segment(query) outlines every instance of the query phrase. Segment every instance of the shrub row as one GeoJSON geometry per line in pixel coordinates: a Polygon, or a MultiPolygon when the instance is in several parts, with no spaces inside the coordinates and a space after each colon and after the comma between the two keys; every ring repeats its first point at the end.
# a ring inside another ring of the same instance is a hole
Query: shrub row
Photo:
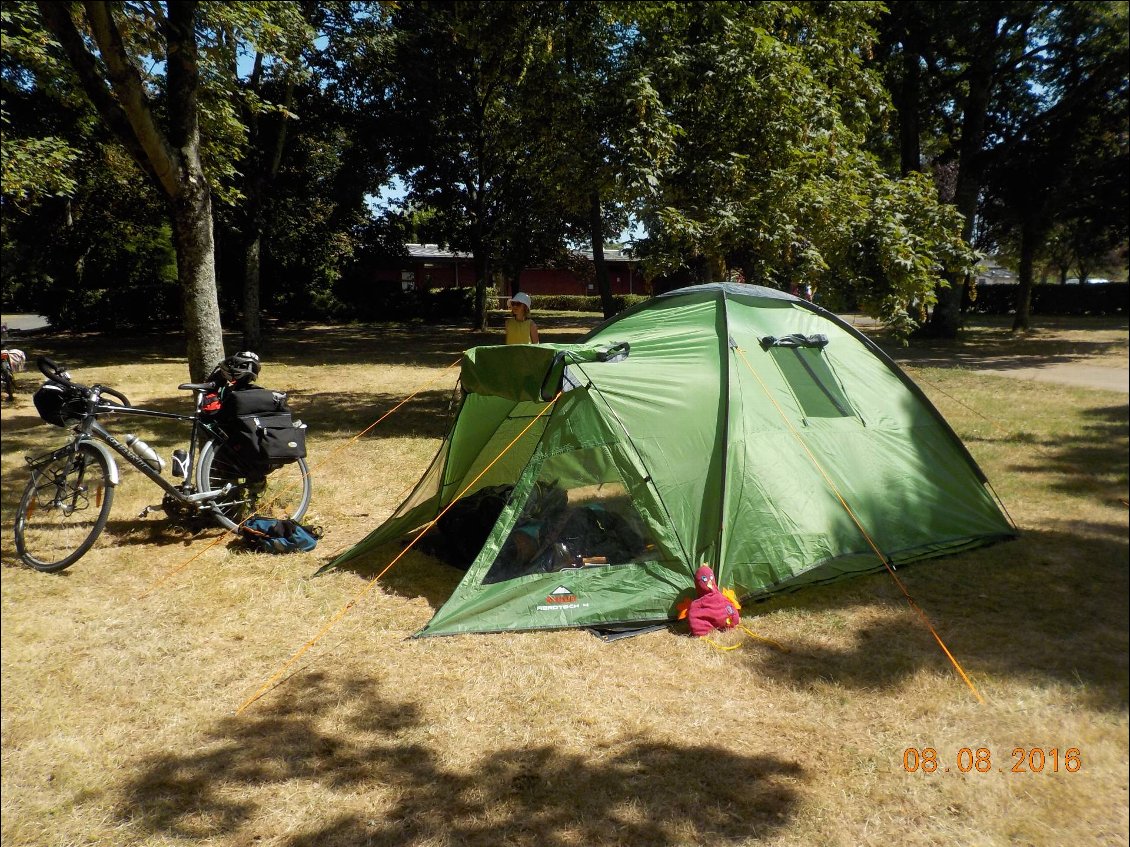
{"type": "MultiPolygon", "coordinates": [[[[418,319],[431,323],[459,323],[472,320],[474,306],[474,289],[470,287],[448,287],[425,290],[412,289],[405,291],[393,286],[369,287],[364,298],[359,298],[341,310],[342,314],[331,314],[329,318],[354,319],[365,321],[406,321],[418,319]]],[[[533,296],[534,312],[603,312],[599,296],[540,294],[533,296]]],[[[618,295],[613,297],[617,312],[649,299],[642,295],[618,295]]],[[[487,308],[505,308],[506,298],[488,291],[487,308]]]]}
{"type": "MultiPolygon", "coordinates": [[[[1127,314],[1130,297],[1130,283],[1113,283],[1070,285],[1034,285],[1032,289],[1031,313],[1047,315],[1108,315],[1127,314]]],[[[994,283],[977,285],[975,300],[970,300],[968,291],[963,300],[963,311],[976,314],[1003,315],[1015,313],[1015,306],[1019,283],[994,283]]]]}
{"type": "Polygon", "coordinates": [[[341,314],[331,314],[331,319],[354,319],[364,321],[383,321],[398,322],[418,319],[428,323],[458,323],[470,321],[474,311],[474,288],[446,288],[426,290],[413,289],[405,290],[390,285],[372,287],[366,297],[340,310],[341,314]]]}
{"type": "MultiPolygon", "coordinates": [[[[552,294],[532,294],[534,311],[539,312],[567,311],[572,312],[590,312],[601,313],[603,309],[601,298],[597,296],[552,294]]],[[[618,312],[649,299],[644,295],[614,295],[613,299],[618,312]]]]}
{"type": "Polygon", "coordinates": [[[47,317],[52,327],[83,331],[94,330],[148,329],[176,322],[182,313],[180,287],[173,282],[135,283],[125,282],[110,288],[89,288],[68,292],[60,296],[41,296],[41,302],[36,310],[47,317]]]}

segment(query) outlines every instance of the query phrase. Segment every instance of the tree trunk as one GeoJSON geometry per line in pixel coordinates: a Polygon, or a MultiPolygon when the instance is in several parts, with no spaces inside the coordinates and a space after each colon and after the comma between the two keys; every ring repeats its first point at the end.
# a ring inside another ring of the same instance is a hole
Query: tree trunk
{"type": "Polygon", "coordinates": [[[694,284],[706,284],[714,281],[713,276],[713,263],[711,257],[704,255],[698,255],[691,261],[694,284]]]}
{"type": "Polygon", "coordinates": [[[246,247],[244,270],[243,301],[243,349],[258,352],[262,342],[260,319],[260,274],[261,260],[260,256],[262,239],[261,232],[257,230],[249,235],[249,241],[246,247]]]}
{"type": "Polygon", "coordinates": [[[594,189],[590,196],[590,230],[597,289],[601,298],[603,314],[606,319],[615,315],[616,310],[610,287],[608,270],[604,255],[603,226],[600,194],[598,189],[594,189]]]}
{"type": "Polygon", "coordinates": [[[473,247],[473,261],[475,276],[475,292],[473,328],[483,332],[488,329],[487,322],[486,296],[487,282],[491,274],[491,259],[485,246],[480,242],[473,247]]]}
{"type": "MultiPolygon", "coordinates": [[[[987,49],[971,69],[968,94],[964,103],[954,203],[958,211],[963,217],[962,238],[968,243],[972,244],[980,187],[980,157],[992,88],[992,53],[987,49]]],[[[935,291],[937,301],[923,333],[930,337],[951,339],[956,338],[960,325],[960,310],[966,278],[947,273],[944,284],[939,284],[935,291]]]]}
{"type": "Polygon", "coordinates": [[[920,59],[919,52],[908,45],[904,46],[903,63],[903,72],[898,105],[900,140],[900,160],[901,172],[904,177],[912,172],[921,170],[920,135],[920,59]]]}
{"type": "Polygon", "coordinates": [[[177,255],[178,277],[182,293],[183,323],[186,335],[190,376],[193,381],[203,381],[224,357],[221,324],[216,286],[210,193],[200,172],[181,194],[170,202],[172,207],[173,239],[177,255]]]}
{"type": "MultiPolygon", "coordinates": [[[[243,344],[245,350],[258,351],[262,342],[262,331],[260,317],[261,293],[261,253],[267,203],[281,164],[287,136],[288,122],[285,114],[278,114],[272,135],[263,139],[260,118],[250,110],[246,116],[255,150],[252,161],[247,191],[244,232],[245,238],[245,252],[243,290],[243,344]]],[[[295,82],[293,74],[288,74],[283,103],[288,112],[293,104],[295,82]]],[[[262,53],[257,53],[250,86],[259,93],[259,73],[262,67],[262,53]]],[[[303,3],[304,13],[309,20],[311,13],[310,4],[303,3]]]]}
{"type": "Polygon", "coordinates": [[[63,282],[66,290],[80,292],[84,290],[83,283],[86,259],[93,247],[89,240],[76,234],[72,200],[68,197],[64,201],[61,245],[62,249],[52,251],[54,257],[59,258],[58,275],[63,282]]]}
{"type": "Polygon", "coordinates": [[[1026,221],[1021,226],[1021,246],[1018,272],[1019,280],[1016,302],[1016,311],[1012,328],[1013,332],[1030,330],[1030,310],[1035,256],[1041,241],[1042,232],[1032,222],[1026,221]]]}
{"type": "Polygon", "coordinates": [[[752,256],[746,256],[738,264],[741,270],[744,282],[747,284],[760,284],[755,278],[756,274],[756,268],[752,256]]]}

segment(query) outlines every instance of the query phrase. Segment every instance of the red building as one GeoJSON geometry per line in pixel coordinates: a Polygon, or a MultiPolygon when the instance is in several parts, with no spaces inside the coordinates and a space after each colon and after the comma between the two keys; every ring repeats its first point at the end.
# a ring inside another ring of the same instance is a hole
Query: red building
{"type": "MultiPolygon", "coordinates": [[[[408,244],[409,259],[399,270],[399,281],[403,287],[425,289],[449,287],[473,286],[476,281],[471,254],[445,250],[434,244],[408,244]]],[[[563,268],[531,267],[521,272],[520,289],[532,295],[547,294],[596,295],[595,281],[584,280],[571,270],[563,268]]],[[[643,276],[636,261],[623,249],[605,249],[605,259],[608,269],[610,286],[613,294],[650,294],[650,284],[643,276]]],[[[575,256],[586,258],[591,262],[592,251],[576,251],[575,256]]],[[[379,281],[392,282],[387,273],[379,275],[379,281]]],[[[510,292],[498,292],[503,296],[510,292]]]]}

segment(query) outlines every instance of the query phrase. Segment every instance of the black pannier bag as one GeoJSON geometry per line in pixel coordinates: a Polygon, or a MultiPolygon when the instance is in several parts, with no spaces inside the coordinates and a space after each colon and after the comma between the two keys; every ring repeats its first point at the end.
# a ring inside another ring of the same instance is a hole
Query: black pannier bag
{"type": "Polygon", "coordinates": [[[33,394],[33,402],[43,422],[62,427],[81,421],[85,415],[86,407],[82,392],[78,389],[53,382],[46,382],[33,394]]]}
{"type": "Polygon", "coordinates": [[[249,385],[244,387],[228,386],[221,391],[220,410],[214,417],[228,439],[226,446],[239,463],[251,474],[266,474],[279,466],[306,457],[305,424],[294,421],[284,393],[249,385]]]}

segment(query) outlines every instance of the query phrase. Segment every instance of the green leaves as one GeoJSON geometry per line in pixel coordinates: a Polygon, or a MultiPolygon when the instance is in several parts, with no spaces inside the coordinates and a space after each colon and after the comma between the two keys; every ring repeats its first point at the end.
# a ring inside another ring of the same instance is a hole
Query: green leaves
{"type": "Polygon", "coordinates": [[[17,209],[26,208],[49,196],[62,197],[73,194],[77,186],[70,167],[78,157],[78,152],[62,139],[50,136],[43,138],[4,138],[0,145],[2,152],[0,170],[3,195],[6,201],[12,202],[17,209]]]}
{"type": "Polygon", "coordinates": [[[930,181],[916,176],[899,182],[888,177],[864,147],[870,126],[890,108],[881,79],[863,64],[875,35],[870,26],[878,5],[839,3],[797,6],[779,3],[722,3],[645,7],[640,13],[638,47],[666,116],[670,154],[638,197],[649,238],[640,246],[652,270],[668,274],[702,274],[717,258],[740,270],[746,281],[783,288],[804,282],[846,302],[859,295],[877,313],[903,323],[927,301],[941,269],[968,262],[958,237],[959,219],[940,205],[930,181]]]}

